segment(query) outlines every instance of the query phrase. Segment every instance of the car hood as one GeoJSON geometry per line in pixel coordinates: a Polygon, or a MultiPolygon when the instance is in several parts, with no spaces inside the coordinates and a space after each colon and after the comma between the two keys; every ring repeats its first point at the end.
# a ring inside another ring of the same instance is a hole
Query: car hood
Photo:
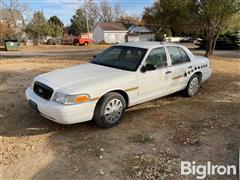
{"type": "Polygon", "coordinates": [[[116,79],[123,78],[131,74],[133,74],[133,72],[118,69],[99,65],[88,63],[84,64],[83,64],[67,68],[57,70],[41,75],[39,78],[49,82],[60,87],[72,92],[78,92],[87,88],[94,86],[97,88],[101,88],[100,87],[99,85],[103,84],[105,85],[114,81],[116,82],[116,79]]]}

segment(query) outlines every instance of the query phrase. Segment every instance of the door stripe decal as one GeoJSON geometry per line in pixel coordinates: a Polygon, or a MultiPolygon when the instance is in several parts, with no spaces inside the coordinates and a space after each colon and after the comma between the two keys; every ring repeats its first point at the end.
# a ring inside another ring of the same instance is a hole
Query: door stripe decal
{"type": "Polygon", "coordinates": [[[137,90],[139,88],[137,87],[132,87],[134,88],[125,89],[125,91],[130,91],[137,90]]]}
{"type": "MultiPolygon", "coordinates": [[[[130,91],[137,90],[139,88],[137,87],[132,87],[134,88],[125,89],[125,91],[130,91]]],[[[95,97],[97,98],[92,98],[91,101],[95,101],[100,99],[100,97],[95,97]]]]}
{"type": "Polygon", "coordinates": [[[178,79],[184,76],[185,75],[178,75],[180,76],[176,76],[171,79],[178,79]]]}

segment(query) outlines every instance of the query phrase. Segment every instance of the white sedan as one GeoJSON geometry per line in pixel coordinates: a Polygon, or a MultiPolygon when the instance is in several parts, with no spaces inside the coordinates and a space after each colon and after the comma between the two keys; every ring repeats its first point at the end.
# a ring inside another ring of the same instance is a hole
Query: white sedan
{"type": "Polygon", "coordinates": [[[100,126],[106,128],[112,127],[119,123],[124,115],[126,109],[132,106],[177,92],[183,90],[187,96],[194,96],[197,92],[201,83],[208,79],[211,74],[211,70],[208,58],[193,55],[186,47],[176,44],[153,42],[135,42],[133,43],[127,43],[113,46],[105,50],[88,63],[58,70],[37,76],[26,90],[26,96],[31,108],[45,117],[53,121],[63,124],[70,124],[93,120],[100,126]]]}

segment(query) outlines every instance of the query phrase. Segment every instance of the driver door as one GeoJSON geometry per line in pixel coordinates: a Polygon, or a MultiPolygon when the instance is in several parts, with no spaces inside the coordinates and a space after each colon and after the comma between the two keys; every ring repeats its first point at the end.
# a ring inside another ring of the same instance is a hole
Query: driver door
{"type": "Polygon", "coordinates": [[[164,47],[160,47],[162,48],[156,48],[151,50],[146,60],[144,65],[146,66],[146,64],[150,64],[154,65],[155,69],[156,70],[148,70],[145,72],[140,72],[139,79],[139,92],[138,92],[142,99],[143,98],[149,98],[149,99],[162,96],[162,95],[167,94],[169,88],[171,84],[171,72],[169,66],[168,68],[169,62],[167,58],[166,52],[164,47]]]}

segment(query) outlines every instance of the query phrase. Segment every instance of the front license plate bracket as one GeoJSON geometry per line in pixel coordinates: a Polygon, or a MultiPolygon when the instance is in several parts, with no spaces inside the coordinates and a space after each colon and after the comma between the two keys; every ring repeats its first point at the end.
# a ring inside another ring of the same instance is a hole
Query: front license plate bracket
{"type": "Polygon", "coordinates": [[[30,100],[28,102],[30,107],[34,112],[39,113],[37,106],[37,105],[34,101],[30,100]]]}

